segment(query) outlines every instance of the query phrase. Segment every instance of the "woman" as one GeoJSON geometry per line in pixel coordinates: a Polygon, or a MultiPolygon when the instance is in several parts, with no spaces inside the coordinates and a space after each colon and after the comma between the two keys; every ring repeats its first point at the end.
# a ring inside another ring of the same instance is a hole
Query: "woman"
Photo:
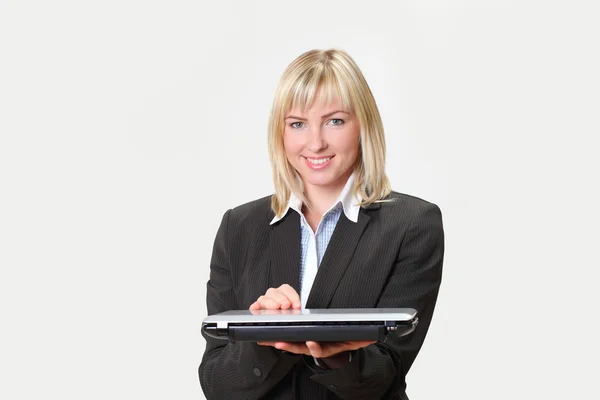
{"type": "Polygon", "coordinates": [[[275,187],[275,194],[229,210],[225,213],[215,241],[207,290],[208,315],[233,309],[344,308],[416,308],[420,322],[412,334],[402,338],[390,337],[384,342],[288,343],[230,343],[205,336],[207,345],[199,370],[200,381],[207,399],[407,399],[405,377],[422,344],[431,320],[441,279],[444,241],[441,214],[437,206],[420,199],[391,191],[385,171],[385,143],[381,119],[374,98],[359,68],[345,52],[338,50],[313,50],[303,54],[291,63],[283,74],[276,92],[269,124],[269,147],[275,187]]]}

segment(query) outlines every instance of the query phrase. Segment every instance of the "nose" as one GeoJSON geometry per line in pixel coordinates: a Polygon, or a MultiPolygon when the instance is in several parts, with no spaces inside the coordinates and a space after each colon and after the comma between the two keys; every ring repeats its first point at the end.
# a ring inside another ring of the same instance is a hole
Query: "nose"
{"type": "Polygon", "coordinates": [[[317,127],[312,127],[309,131],[308,139],[307,144],[307,148],[310,152],[317,153],[327,148],[328,146],[323,135],[323,133],[320,126],[315,126],[317,127]]]}

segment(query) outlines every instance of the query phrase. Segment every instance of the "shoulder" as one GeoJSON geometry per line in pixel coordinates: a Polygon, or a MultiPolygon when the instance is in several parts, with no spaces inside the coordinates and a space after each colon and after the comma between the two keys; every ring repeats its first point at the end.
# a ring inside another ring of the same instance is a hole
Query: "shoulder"
{"type": "Polygon", "coordinates": [[[267,223],[273,218],[274,214],[271,209],[271,195],[251,201],[238,206],[228,211],[229,213],[229,223],[239,225],[258,224],[266,221],[267,223]]]}
{"type": "Polygon", "coordinates": [[[371,206],[378,209],[381,215],[382,220],[386,221],[399,223],[403,225],[410,224],[424,224],[428,225],[433,224],[441,224],[442,217],[440,208],[436,204],[412,195],[392,191],[387,198],[371,206]]]}
{"type": "Polygon", "coordinates": [[[415,212],[422,212],[428,210],[440,210],[436,204],[415,196],[394,191],[392,191],[386,199],[379,203],[384,210],[393,211],[397,212],[402,211],[414,213],[415,212]]]}

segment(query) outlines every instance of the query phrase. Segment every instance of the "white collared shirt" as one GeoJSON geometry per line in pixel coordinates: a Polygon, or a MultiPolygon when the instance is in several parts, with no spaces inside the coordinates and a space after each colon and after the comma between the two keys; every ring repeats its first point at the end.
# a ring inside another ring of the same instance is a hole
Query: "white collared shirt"
{"type": "Polygon", "coordinates": [[[270,224],[273,224],[284,218],[291,208],[300,215],[301,235],[300,286],[300,296],[303,310],[304,309],[320,264],[336,225],[343,210],[346,217],[351,221],[357,223],[360,209],[358,205],[360,201],[352,191],[354,179],[354,174],[352,174],[336,200],[330,208],[324,213],[315,233],[311,228],[302,212],[302,202],[296,195],[292,193],[288,202],[288,205],[281,217],[275,216],[270,224]]]}

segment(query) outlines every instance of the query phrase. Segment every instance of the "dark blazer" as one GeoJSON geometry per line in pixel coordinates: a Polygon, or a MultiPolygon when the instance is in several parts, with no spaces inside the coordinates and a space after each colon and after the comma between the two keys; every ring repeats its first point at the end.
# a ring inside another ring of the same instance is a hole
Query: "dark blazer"
{"type": "MultiPolygon", "coordinates": [[[[405,377],[423,342],[431,320],[441,280],[444,242],[441,212],[436,205],[408,195],[392,192],[388,201],[361,208],[357,223],[350,222],[342,213],[321,262],[307,302],[307,308],[340,308],[411,307],[418,311],[419,322],[413,334],[403,338],[392,337],[357,351],[348,365],[340,369],[328,371],[318,368],[309,357],[282,352],[276,349],[246,342],[231,343],[205,336],[207,345],[199,370],[200,382],[207,399],[311,399],[407,399],[405,377]]],[[[300,234],[299,215],[291,209],[277,224],[269,225],[274,215],[270,207],[270,196],[229,210],[225,214],[215,240],[211,263],[210,279],[207,285],[207,309],[209,315],[231,309],[246,309],[269,288],[288,283],[299,292],[300,234]]]]}

